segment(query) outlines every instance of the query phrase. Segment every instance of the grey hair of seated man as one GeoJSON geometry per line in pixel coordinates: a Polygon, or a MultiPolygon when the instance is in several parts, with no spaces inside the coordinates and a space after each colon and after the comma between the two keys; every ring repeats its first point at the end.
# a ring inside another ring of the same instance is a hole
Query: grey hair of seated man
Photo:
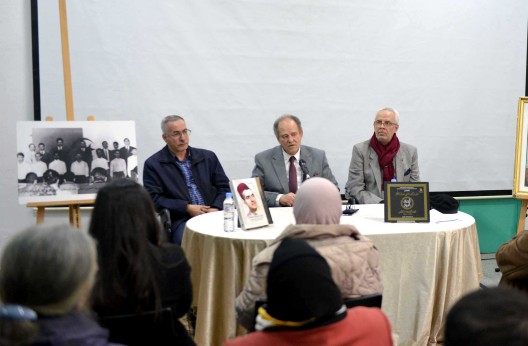
{"type": "Polygon", "coordinates": [[[395,123],[398,124],[399,124],[399,113],[396,109],[388,107],[385,107],[380,109],[376,112],[375,117],[376,118],[378,114],[379,113],[383,111],[388,111],[392,112],[395,116],[395,123]]]}
{"type": "Polygon", "coordinates": [[[34,226],[15,235],[7,244],[2,255],[0,266],[0,299],[5,303],[22,305],[30,308],[39,313],[52,314],[63,314],[83,306],[89,297],[94,283],[97,270],[96,249],[94,240],[85,232],[75,229],[68,225],[55,225],[51,226],[34,226]]]}
{"type": "Polygon", "coordinates": [[[161,125],[162,133],[166,135],[168,135],[169,130],[168,125],[169,122],[181,120],[181,121],[185,121],[186,120],[182,117],[178,115],[168,115],[161,121],[161,125]]]}

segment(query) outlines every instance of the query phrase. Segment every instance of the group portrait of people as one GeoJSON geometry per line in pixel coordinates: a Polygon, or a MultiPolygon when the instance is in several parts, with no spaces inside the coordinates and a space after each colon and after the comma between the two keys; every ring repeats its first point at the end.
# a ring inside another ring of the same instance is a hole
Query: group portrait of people
{"type": "Polygon", "coordinates": [[[19,197],[38,196],[52,196],[62,193],[76,194],[81,193],[95,193],[103,185],[112,179],[127,178],[138,180],[138,171],[137,148],[132,145],[129,138],[124,138],[120,141],[113,141],[103,140],[98,144],[89,139],[83,137],[68,141],[61,137],[55,137],[53,146],[48,148],[44,142],[34,143],[29,143],[25,152],[21,151],[17,153],[17,169],[19,188],[19,197]]]}

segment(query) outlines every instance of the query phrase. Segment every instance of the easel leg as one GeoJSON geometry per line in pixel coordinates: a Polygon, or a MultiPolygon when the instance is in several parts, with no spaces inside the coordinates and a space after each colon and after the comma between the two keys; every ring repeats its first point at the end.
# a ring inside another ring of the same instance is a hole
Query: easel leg
{"type": "Polygon", "coordinates": [[[45,207],[41,206],[37,207],[36,223],[39,224],[44,222],[45,212],[45,207]]]}
{"type": "Polygon", "coordinates": [[[526,214],[528,205],[528,201],[527,199],[523,199],[522,201],[519,218],[517,233],[518,234],[524,231],[525,224],[526,218],[526,214]]]}
{"type": "Polygon", "coordinates": [[[69,208],[69,212],[70,224],[75,227],[78,228],[80,228],[81,224],[80,223],[80,205],[76,204],[78,205],[70,205],[69,208]]]}

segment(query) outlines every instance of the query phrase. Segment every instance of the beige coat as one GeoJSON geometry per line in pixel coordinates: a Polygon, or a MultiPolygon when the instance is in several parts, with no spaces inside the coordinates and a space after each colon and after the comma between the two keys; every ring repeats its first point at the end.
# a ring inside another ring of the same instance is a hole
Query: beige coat
{"type": "Polygon", "coordinates": [[[266,248],[254,257],[249,278],[244,289],[236,299],[236,309],[238,322],[247,329],[253,329],[255,313],[255,301],[266,299],[266,280],[268,271],[274,252],[283,238],[289,237],[306,239],[326,260],[332,271],[332,275],[344,298],[380,293],[383,291],[379,266],[378,253],[371,240],[361,235],[353,225],[290,225],[266,248]]]}

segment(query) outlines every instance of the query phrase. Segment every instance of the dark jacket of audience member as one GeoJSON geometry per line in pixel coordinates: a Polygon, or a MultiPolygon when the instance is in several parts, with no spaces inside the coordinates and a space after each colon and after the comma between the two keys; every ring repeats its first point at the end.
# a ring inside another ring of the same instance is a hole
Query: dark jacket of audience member
{"type": "Polygon", "coordinates": [[[504,287],[510,287],[520,289],[528,292],[528,232],[524,231],[501,246],[496,253],[496,260],[502,274],[499,286],[504,287]]]}
{"type": "Polygon", "coordinates": [[[5,305],[0,306],[0,345],[108,345],[108,331],[100,327],[85,309],[94,282],[97,269],[95,244],[89,235],[66,226],[33,227],[16,235],[7,245],[3,253],[0,270],[0,298],[5,305]]]}
{"type": "Polygon", "coordinates": [[[267,303],[259,308],[256,326],[257,331],[225,342],[226,346],[243,345],[250,345],[254,346],[265,345],[336,345],[376,346],[393,345],[390,323],[387,318],[379,308],[360,307],[347,309],[343,302],[340,291],[333,280],[330,267],[323,257],[303,239],[285,238],[274,253],[267,277],[267,303]]]}
{"type": "Polygon", "coordinates": [[[528,297],[525,293],[506,288],[494,287],[495,288],[480,289],[467,294],[452,307],[447,316],[445,330],[445,346],[519,346],[528,345],[528,297]]]}
{"type": "MultiPolygon", "coordinates": [[[[190,267],[180,246],[167,243],[162,239],[162,234],[153,204],[147,192],[137,183],[127,179],[119,179],[109,183],[98,192],[93,212],[89,232],[97,240],[99,271],[93,293],[93,309],[101,316],[107,316],[146,312],[168,307],[172,309],[174,325],[178,335],[175,340],[167,341],[179,345],[193,345],[194,343],[183,326],[178,320],[189,310],[192,299],[192,288],[190,278],[190,267]]],[[[142,333],[148,335],[149,331],[145,329],[142,333]]],[[[112,329],[110,337],[112,341],[112,329]]]]}

